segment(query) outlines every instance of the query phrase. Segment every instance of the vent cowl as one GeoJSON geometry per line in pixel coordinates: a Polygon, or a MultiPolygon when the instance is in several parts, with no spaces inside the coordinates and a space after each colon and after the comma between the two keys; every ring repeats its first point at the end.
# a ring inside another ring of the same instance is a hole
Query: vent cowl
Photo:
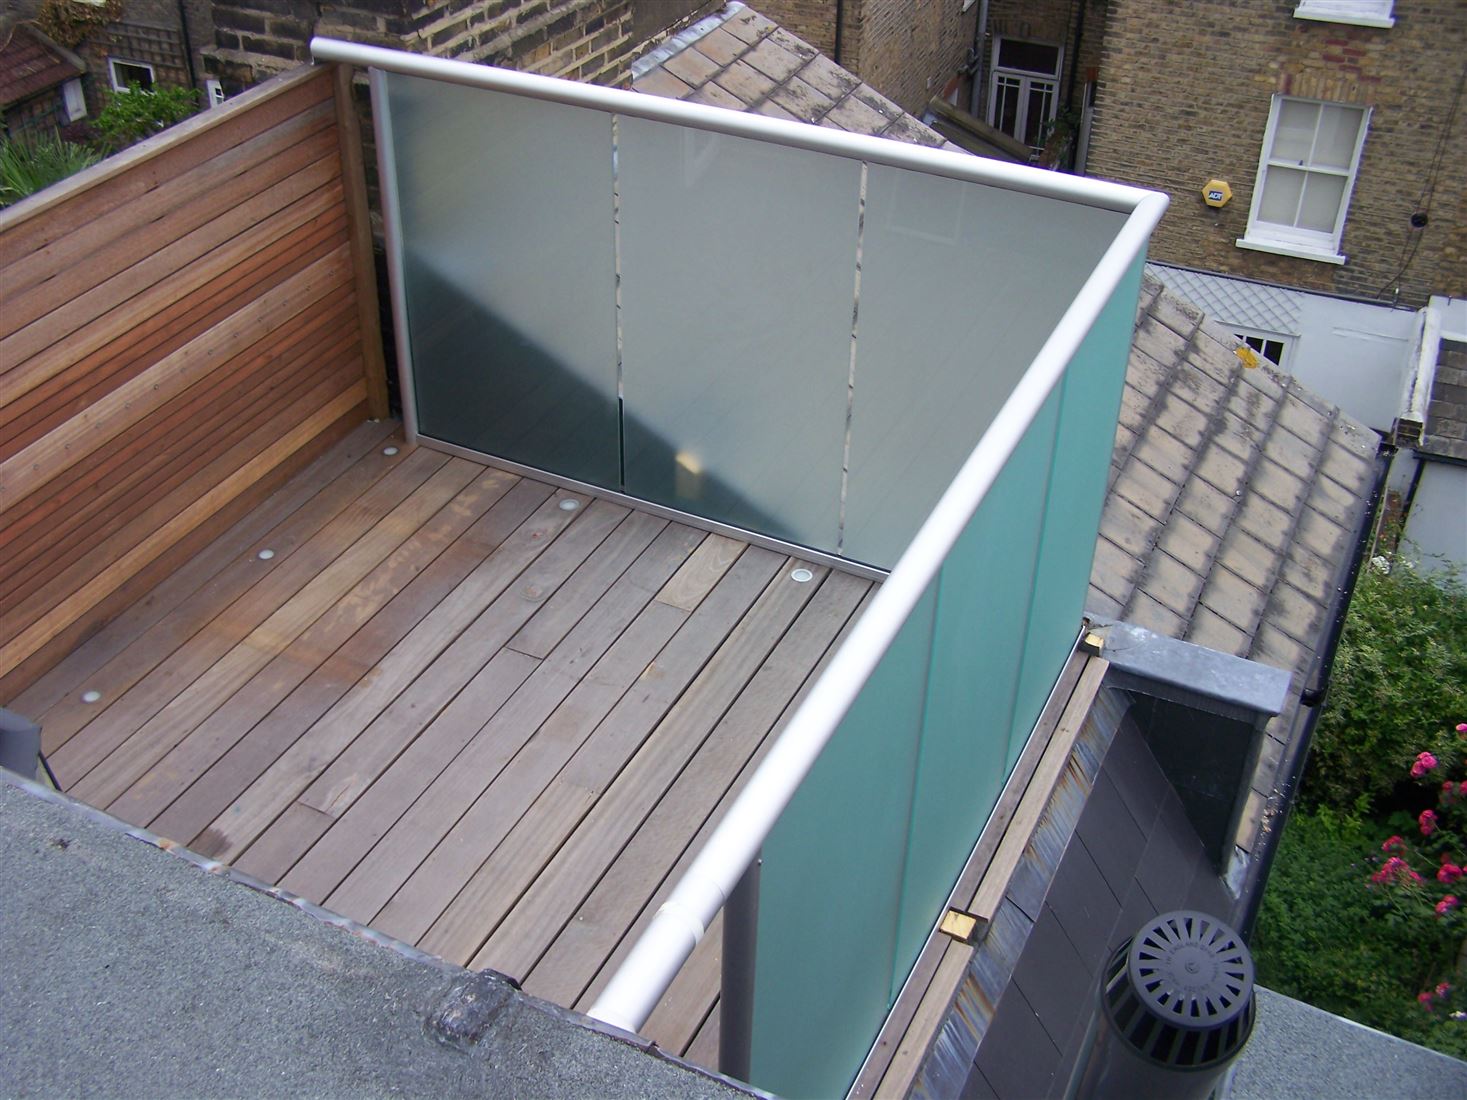
{"type": "Polygon", "coordinates": [[[1254,970],[1249,950],[1234,930],[1212,917],[1196,911],[1174,911],[1156,917],[1116,950],[1107,969],[1103,991],[1105,1011],[1118,1036],[1137,1055],[1154,1065],[1176,1070],[1208,1070],[1226,1063],[1245,1046],[1255,1019],[1254,970]]]}

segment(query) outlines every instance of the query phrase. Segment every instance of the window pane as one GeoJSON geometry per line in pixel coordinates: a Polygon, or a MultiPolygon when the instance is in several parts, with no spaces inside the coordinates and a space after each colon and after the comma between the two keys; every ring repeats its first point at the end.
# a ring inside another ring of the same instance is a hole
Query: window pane
{"type": "Polygon", "coordinates": [[[996,87],[993,125],[1002,132],[1011,136],[1016,136],[1018,107],[1020,100],[1020,81],[1016,78],[1001,76],[996,80],[996,87]]]}
{"type": "Polygon", "coordinates": [[[1058,75],[1059,47],[1004,38],[1000,40],[998,66],[1002,68],[1008,68],[1034,72],[1050,75],[1058,75]]]}
{"type": "Polygon", "coordinates": [[[1271,157],[1276,160],[1291,161],[1302,165],[1308,164],[1319,114],[1319,104],[1284,99],[1280,104],[1271,157]]]}
{"type": "Polygon", "coordinates": [[[1263,198],[1259,206],[1258,218],[1262,221],[1294,226],[1306,175],[1303,171],[1274,167],[1268,170],[1265,181],[1263,198]]]}
{"type": "Polygon", "coordinates": [[[1320,116],[1319,131],[1314,150],[1313,164],[1348,169],[1354,154],[1362,113],[1359,109],[1332,105],[1324,105],[1320,116]]]}
{"type": "Polygon", "coordinates": [[[1049,117],[1049,109],[1053,94],[1053,84],[1041,81],[1032,81],[1029,89],[1024,141],[1033,148],[1041,144],[1045,124],[1049,117]]]}
{"type": "Polygon", "coordinates": [[[1309,173],[1303,191],[1303,200],[1299,212],[1298,227],[1333,234],[1346,182],[1344,177],[1320,173],[1309,173]]]}

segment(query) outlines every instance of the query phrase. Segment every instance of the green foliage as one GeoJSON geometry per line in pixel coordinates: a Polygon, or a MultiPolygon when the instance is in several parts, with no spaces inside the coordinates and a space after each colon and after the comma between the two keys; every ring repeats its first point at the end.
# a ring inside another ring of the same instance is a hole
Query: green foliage
{"type": "Polygon", "coordinates": [[[1467,1021],[1452,1019],[1445,1011],[1427,1012],[1417,1001],[1418,992],[1444,979],[1463,984],[1453,975],[1457,954],[1456,938],[1426,910],[1413,915],[1393,905],[1388,890],[1366,885],[1370,874],[1381,865],[1380,827],[1324,808],[1315,813],[1297,810],[1289,822],[1272,871],[1251,946],[1260,983],[1325,1010],[1458,1057],[1467,1057],[1467,1021]]]}
{"type": "Polygon", "coordinates": [[[1443,716],[1467,715],[1467,592],[1458,576],[1448,571],[1422,575],[1402,560],[1377,559],[1366,565],[1358,582],[1334,666],[1328,700],[1315,732],[1309,766],[1301,792],[1304,804],[1365,813],[1384,805],[1398,787],[1406,783],[1409,767],[1419,751],[1446,749],[1450,731],[1442,735],[1443,716]]]}
{"type": "Polygon", "coordinates": [[[191,115],[198,110],[198,92],[185,87],[165,86],[145,90],[133,82],[127,91],[112,94],[96,119],[96,129],[111,148],[120,149],[146,138],[191,115]]]}
{"type": "Polygon", "coordinates": [[[12,204],[95,163],[102,158],[102,154],[87,147],[62,140],[53,133],[45,137],[29,139],[22,137],[0,140],[0,206],[12,204]]]}

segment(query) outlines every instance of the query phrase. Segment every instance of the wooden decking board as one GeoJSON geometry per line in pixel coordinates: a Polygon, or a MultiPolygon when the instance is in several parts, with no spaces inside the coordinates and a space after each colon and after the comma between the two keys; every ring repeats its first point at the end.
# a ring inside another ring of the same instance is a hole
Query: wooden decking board
{"type": "Polygon", "coordinates": [[[121,697],[104,697],[105,710],[93,709],[88,724],[54,753],[51,762],[63,784],[75,783],[191,683],[324,568],[374,522],[380,511],[402,499],[443,463],[444,457],[418,451],[392,467],[285,560],[256,564],[264,576],[214,618],[200,644],[178,649],[121,697]]]}
{"type": "Polygon", "coordinates": [[[577,1004],[611,952],[664,885],[671,869],[681,861],[708,820],[760,752],[789,702],[810,675],[828,645],[849,618],[869,585],[848,575],[836,574],[826,577],[793,624],[650,813],[615,860],[522,981],[527,991],[561,1004],[577,1004]]]}
{"type": "Polygon", "coordinates": [[[444,465],[267,618],[143,726],[88,775],[74,785],[79,797],[106,807],[264,667],[282,647],[289,647],[333,606],[472,480],[479,467],[455,458],[444,465]]]}
{"type": "MultiPolygon", "coordinates": [[[[580,665],[592,655],[590,647],[579,640],[587,631],[577,626],[576,640],[553,652],[505,708],[493,714],[482,711],[459,716],[461,696],[424,731],[386,771],[362,785],[348,750],[303,795],[301,802],[317,807],[343,822],[286,877],[288,888],[306,895],[326,897],[432,782],[448,769],[481,779],[486,786],[498,768],[471,753],[460,757],[466,746],[480,738],[485,726],[510,724],[510,733],[535,729],[545,715],[526,705],[523,697],[545,698],[547,685],[558,700],[575,685],[580,665]]],[[[619,573],[636,558],[644,572],[669,554],[683,557],[676,535],[650,554],[642,553],[668,523],[643,513],[635,513],[604,542],[557,595],[565,594],[577,577],[596,576],[606,592],[603,572],[619,573]]],[[[530,621],[562,610],[553,597],[530,621]]],[[[441,789],[433,802],[449,817],[441,789]]],[[[581,622],[596,623],[594,607],[581,622]]],[[[571,623],[563,623],[559,630],[568,634],[571,623]]],[[[619,611],[626,603],[623,597],[614,604],[619,611]]],[[[313,837],[298,850],[304,854],[313,837]]]]}
{"type": "Polygon", "coordinates": [[[150,824],[159,833],[191,842],[218,815],[369,673],[514,532],[549,495],[549,487],[516,480],[511,489],[474,525],[302,683],[150,824]]]}
{"type": "MultiPolygon", "coordinates": [[[[346,909],[374,914],[491,783],[503,781],[519,796],[538,788],[526,762],[554,758],[543,750],[517,763],[509,761],[532,734],[541,738],[585,675],[612,682],[602,657],[614,644],[641,654],[623,665],[626,684],[647,663],[673,630],[653,631],[657,642],[639,644],[635,624],[652,592],[694,548],[702,534],[678,525],[664,531],[544,662],[525,687],[502,712],[483,724],[451,760],[430,743],[420,750],[437,758],[438,773],[431,776],[414,761],[403,761],[416,772],[415,780],[389,772],[358,804],[350,808],[321,852],[314,852],[293,882],[346,909]],[[349,872],[392,829],[392,838],[372,854],[371,861],[340,894],[331,894],[346,878],[340,867],[350,860],[349,872]]],[[[491,824],[480,822],[467,825],[481,841],[490,836],[491,824]]],[[[512,797],[500,805],[511,816],[503,831],[518,818],[512,797]]]]}
{"type": "MultiPolygon", "coordinates": [[[[32,686],[73,793],[109,804],[112,812],[453,961],[491,966],[525,979],[528,990],[583,1010],[608,978],[763,755],[870,597],[872,582],[810,563],[812,582],[791,579],[795,558],[423,448],[382,456],[390,425],[363,430],[311,468],[320,485],[290,484],[171,579],[32,686]],[[78,701],[88,686],[105,692],[101,707],[78,701]],[[267,564],[254,557],[267,544],[278,555],[267,564]]],[[[645,1029],[665,1048],[711,1064],[717,1057],[719,924],[717,920],[645,1029]]]]}
{"type": "Polygon", "coordinates": [[[317,668],[441,554],[475,520],[485,513],[508,489],[514,478],[502,474],[476,477],[346,592],[334,600],[325,612],[258,671],[229,698],[229,706],[216,709],[106,808],[126,820],[150,822],[317,668]]]}
{"type": "Polygon", "coordinates": [[[431,944],[428,950],[466,964],[540,875],[566,839],[572,835],[614,777],[674,706],[755,602],[784,558],[759,547],[749,547],[592,731],[490,855],[479,846],[484,838],[461,822],[374,920],[393,934],[431,944]],[[430,876],[437,879],[432,893],[420,887],[430,876]],[[440,899],[445,892],[453,900],[445,909],[440,899]],[[468,859],[459,854],[465,849],[473,853],[468,859]]]}
{"type": "Polygon", "coordinates": [[[52,753],[97,714],[97,707],[80,702],[80,691],[94,687],[108,700],[118,698],[259,579],[259,564],[250,554],[251,546],[271,546],[281,561],[401,458],[381,455],[380,450],[397,430],[391,424],[364,425],[342,447],[334,447],[203,552],[99,631],[15,700],[16,709],[41,721],[45,752],[52,753]]]}
{"type": "MultiPolygon", "coordinates": [[[[13,700],[13,705],[22,713],[42,720],[45,752],[53,752],[60,742],[57,708],[77,693],[70,686],[100,676],[108,687],[135,682],[152,656],[142,638],[167,633],[188,613],[180,608],[201,608],[206,623],[210,606],[218,608],[251,581],[245,561],[249,545],[277,534],[294,546],[290,524],[303,522],[352,479],[372,479],[371,456],[378,455],[397,428],[387,421],[360,424],[341,444],[327,451],[209,546],[142,599],[109,622],[13,700]]],[[[174,635],[174,646],[194,631],[174,635]]]]}
{"type": "MultiPolygon", "coordinates": [[[[442,655],[458,641],[471,650],[480,631],[493,631],[494,622],[481,615],[553,541],[556,535],[568,525],[572,514],[558,507],[561,499],[586,500],[569,494],[556,494],[540,507],[455,593],[426,616],[376,669],[374,675],[358,683],[255,781],[240,797],[234,800],[194,842],[203,852],[221,859],[234,859],[325,769],[346,746],[424,672],[434,672],[442,655]]],[[[454,650],[461,660],[454,673],[462,673],[464,647],[454,650]]],[[[469,675],[483,663],[470,667],[469,675]]]]}
{"type": "MultiPolygon", "coordinates": [[[[483,653],[495,654],[580,568],[630,518],[626,508],[596,500],[570,523],[539,557],[460,639],[439,655],[431,668],[336,759],[341,766],[323,773],[302,794],[299,801],[337,817],[398,757],[410,738],[414,738],[454,698],[484,660],[483,653]]],[[[494,712],[481,711],[480,727],[494,712]]]]}

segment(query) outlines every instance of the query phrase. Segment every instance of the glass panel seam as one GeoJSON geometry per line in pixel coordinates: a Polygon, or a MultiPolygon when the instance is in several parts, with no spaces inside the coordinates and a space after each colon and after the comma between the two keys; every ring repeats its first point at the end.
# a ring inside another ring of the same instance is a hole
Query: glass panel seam
{"type": "Polygon", "coordinates": [[[626,484],[626,452],[625,429],[622,286],[619,169],[619,115],[609,114],[611,145],[611,182],[614,316],[615,324],[615,368],[617,415],[618,488],[624,492],[626,484]]]}
{"type": "Polygon", "coordinates": [[[847,403],[844,432],[836,546],[837,555],[843,552],[847,507],[847,497],[849,482],[855,377],[856,371],[863,242],[867,193],[868,165],[864,160],[861,164],[858,189],[856,238],[855,247],[851,331],[847,386],[847,403]]]}

